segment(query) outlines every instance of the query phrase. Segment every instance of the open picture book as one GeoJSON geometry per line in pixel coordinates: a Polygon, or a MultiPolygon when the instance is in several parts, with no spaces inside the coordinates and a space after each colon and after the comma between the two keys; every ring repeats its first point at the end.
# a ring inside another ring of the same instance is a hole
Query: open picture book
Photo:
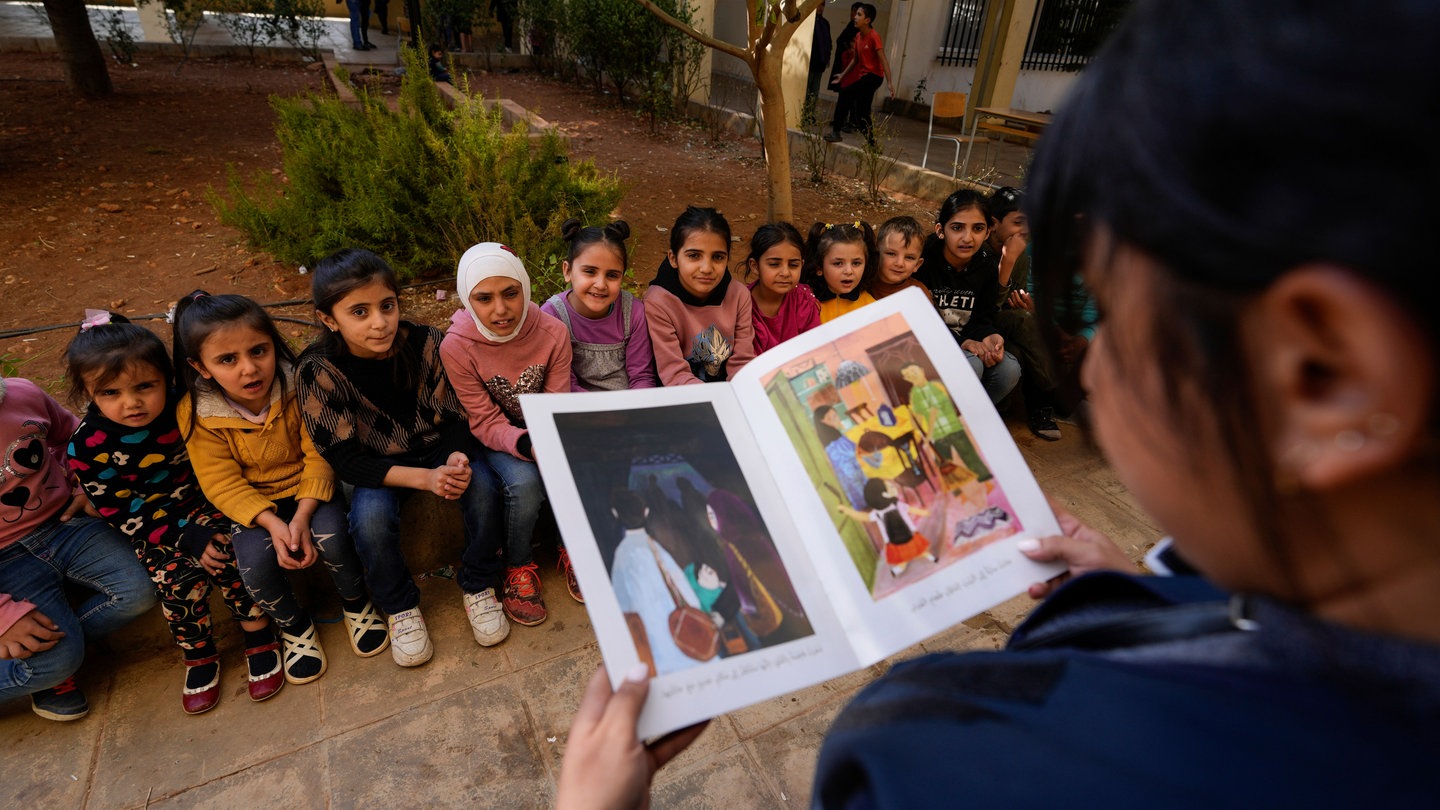
{"type": "Polygon", "coordinates": [[[542,476],[614,686],[640,662],[655,675],[638,730],[647,738],[853,671],[940,632],[1061,572],[1062,566],[1035,564],[1016,550],[1017,540],[1060,533],[1054,515],[967,360],[924,294],[912,288],[865,307],[765,352],[727,382],[629,391],[528,395],[521,400],[542,476]]]}

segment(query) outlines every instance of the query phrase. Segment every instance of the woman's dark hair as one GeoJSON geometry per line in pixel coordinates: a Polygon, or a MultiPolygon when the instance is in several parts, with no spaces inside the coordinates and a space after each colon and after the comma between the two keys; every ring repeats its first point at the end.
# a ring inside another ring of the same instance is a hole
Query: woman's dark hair
{"type": "Polygon", "coordinates": [[[958,213],[973,208],[978,210],[983,216],[988,228],[990,220],[993,216],[989,198],[980,192],[970,189],[959,189],[948,196],[944,201],[937,214],[936,224],[942,227],[952,219],[958,213]]]}
{"type": "MultiPolygon", "coordinates": [[[[1249,299],[1292,269],[1315,261],[1344,267],[1385,291],[1424,330],[1432,352],[1437,351],[1437,307],[1417,290],[1432,289],[1433,223],[1440,219],[1440,197],[1433,188],[1440,173],[1440,107],[1425,101],[1440,93],[1440,62],[1432,57],[1440,33],[1440,5],[1428,0],[1378,0],[1365,6],[1364,25],[1357,25],[1354,6],[1298,0],[1140,0],[1077,82],[1036,151],[1025,205],[1034,241],[1033,269],[1042,317],[1068,305],[1086,250],[1113,251],[1119,243],[1133,246],[1157,262],[1151,339],[1168,401],[1181,423],[1191,415],[1213,421],[1262,535],[1275,537],[1276,476],[1251,383],[1252,360],[1242,349],[1237,318],[1249,299]],[[1357,126],[1376,109],[1408,109],[1405,125],[1385,130],[1390,161],[1353,146],[1357,126]],[[1384,190],[1384,206],[1345,206],[1333,197],[1336,178],[1364,178],[1365,187],[1384,190]],[[1185,395],[1191,390],[1218,394],[1202,398],[1185,395]]],[[[1274,543],[1271,552],[1280,571],[1291,570],[1286,553],[1274,543]]],[[[1101,274],[1110,263],[1101,255],[1093,268],[1101,274]]]]}
{"type": "Polygon", "coordinates": [[[746,261],[758,261],[764,254],[777,245],[788,242],[792,244],[800,251],[803,259],[805,252],[805,243],[804,239],[796,228],[788,222],[781,221],[764,224],[757,229],[750,241],[750,250],[746,261]]]}
{"type": "Polygon", "coordinates": [[[869,290],[879,266],[877,245],[874,231],[868,222],[858,221],[851,223],[816,223],[811,226],[803,253],[804,259],[802,278],[822,299],[834,296],[826,287],[822,272],[825,257],[832,246],[838,243],[860,243],[865,250],[865,269],[857,289],[863,292],[869,290]]]}
{"type": "Polygon", "coordinates": [[[614,249],[621,256],[622,268],[628,268],[628,254],[625,242],[631,232],[628,223],[623,220],[617,220],[602,227],[586,226],[577,218],[569,218],[561,225],[561,235],[570,245],[567,260],[572,263],[581,252],[593,244],[602,243],[614,249]]]}
{"type": "Polygon", "coordinates": [[[842,434],[838,429],[824,421],[826,414],[833,411],[830,406],[822,406],[813,412],[813,421],[817,436],[821,444],[827,446],[834,441],[841,438],[842,434]]]}
{"type": "MultiPolygon", "coordinates": [[[[211,295],[202,290],[197,290],[180,299],[175,306],[172,346],[174,366],[179,389],[195,398],[200,374],[188,361],[199,362],[201,350],[206,339],[220,328],[235,325],[247,326],[271,338],[277,359],[293,365],[296,359],[294,352],[282,337],[270,316],[260,304],[245,296],[233,294],[211,295]]],[[[285,376],[277,370],[275,382],[281,386],[282,398],[285,393],[285,376]]]]}
{"type": "Polygon", "coordinates": [[[64,356],[69,397],[72,403],[81,405],[88,397],[90,384],[101,388],[126,371],[138,365],[150,365],[161,374],[168,388],[174,385],[172,361],[162,341],[150,330],[132,323],[122,315],[109,312],[109,323],[83,326],[66,348],[64,356]]]}
{"type": "Polygon", "coordinates": [[[693,233],[698,231],[715,233],[721,236],[728,249],[732,238],[730,225],[723,215],[715,208],[690,206],[675,220],[670,233],[669,247],[672,252],[678,254],[682,248],[686,239],[693,233]]]}

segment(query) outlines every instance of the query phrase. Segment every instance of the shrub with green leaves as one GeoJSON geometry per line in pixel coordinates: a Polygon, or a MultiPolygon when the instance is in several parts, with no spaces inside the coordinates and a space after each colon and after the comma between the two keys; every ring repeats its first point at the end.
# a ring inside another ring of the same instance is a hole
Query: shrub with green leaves
{"type": "Polygon", "coordinates": [[[591,161],[571,162],[565,144],[554,132],[532,139],[521,126],[506,130],[497,104],[488,110],[482,99],[466,97],[454,110],[447,108],[419,51],[405,48],[406,69],[396,110],[388,109],[383,98],[357,89],[358,109],[329,94],[271,99],[279,118],[276,134],[283,150],[284,182],[262,171],[249,189],[232,169],[226,197],[212,191],[209,197],[223,222],[244,231],[251,243],[286,261],[309,264],[342,247],[366,247],[386,258],[404,279],[437,272],[452,272],[461,253],[476,242],[497,241],[512,246],[535,276],[534,293],[537,301],[564,287],[557,274],[541,273],[563,249],[559,226],[571,215],[588,222],[603,222],[622,196],[618,179],[599,171],[591,161]]]}

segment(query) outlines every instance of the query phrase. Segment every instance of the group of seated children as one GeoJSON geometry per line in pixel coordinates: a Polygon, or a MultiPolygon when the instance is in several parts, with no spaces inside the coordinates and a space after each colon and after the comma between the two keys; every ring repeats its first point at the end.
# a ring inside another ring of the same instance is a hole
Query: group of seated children
{"type": "MultiPolygon", "coordinates": [[[[243,632],[251,699],[323,676],[328,663],[313,618],[296,598],[285,573],[322,562],[339,595],[347,640],[361,658],[389,650],[399,666],[420,666],[434,655],[417,586],[401,548],[400,506],[418,491],[459,502],[465,540],[457,580],[475,640],[483,647],[503,642],[512,622],[536,626],[547,617],[531,542],[546,499],[519,399],[522,394],[638,388],[728,380],[756,355],[823,322],[912,285],[926,290],[995,402],[1014,388],[1024,367],[1027,398],[1043,429],[1059,394],[1026,291],[1026,234],[1016,189],[1002,189],[990,198],[961,189],[944,201],[931,236],[911,217],[895,217],[874,230],[866,223],[815,224],[805,238],[790,224],[766,224],[755,233],[745,265],[748,288],[731,277],[729,224],[715,209],[690,207],[675,221],[666,258],[642,301],[620,288],[628,265],[626,222],[587,227],[572,218],[561,229],[570,249],[562,267],[569,289],[536,306],[523,262],[503,244],[476,244],[458,262],[456,287],[462,303],[446,331],[400,319],[400,285],[388,264],[369,250],[344,249],[319,262],[311,279],[321,337],[296,357],[263,307],[243,296],[194,292],[176,303],[171,352],[152,332],[111,313],[90,313],[65,354],[73,399],[88,404],[80,422],[25,380],[0,380],[7,459],[0,485],[0,697],[31,695],[36,712],[57,720],[84,716],[85,702],[73,681],[86,636],[110,631],[158,600],[186,667],[181,702],[185,713],[204,713],[220,699],[220,667],[207,604],[214,587],[243,632]],[[63,597],[65,577],[99,594],[73,611],[63,597]],[[78,515],[84,505],[103,522],[78,515]]],[[[571,597],[584,601],[563,547],[558,561],[571,597]]],[[[1067,362],[1077,359],[1087,337],[1083,330],[1061,342],[1067,362]]]]}

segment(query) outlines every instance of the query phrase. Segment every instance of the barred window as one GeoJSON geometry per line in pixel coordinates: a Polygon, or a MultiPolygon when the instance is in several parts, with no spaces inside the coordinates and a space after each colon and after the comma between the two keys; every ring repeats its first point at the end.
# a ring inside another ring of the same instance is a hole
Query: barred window
{"type": "MultiPolygon", "coordinates": [[[[1080,70],[1129,8],[1131,0],[1041,0],[1027,42],[1021,68],[1041,70],[1080,70]]],[[[980,49],[987,0],[951,0],[946,29],[936,60],[943,66],[974,66],[980,49]]]]}

